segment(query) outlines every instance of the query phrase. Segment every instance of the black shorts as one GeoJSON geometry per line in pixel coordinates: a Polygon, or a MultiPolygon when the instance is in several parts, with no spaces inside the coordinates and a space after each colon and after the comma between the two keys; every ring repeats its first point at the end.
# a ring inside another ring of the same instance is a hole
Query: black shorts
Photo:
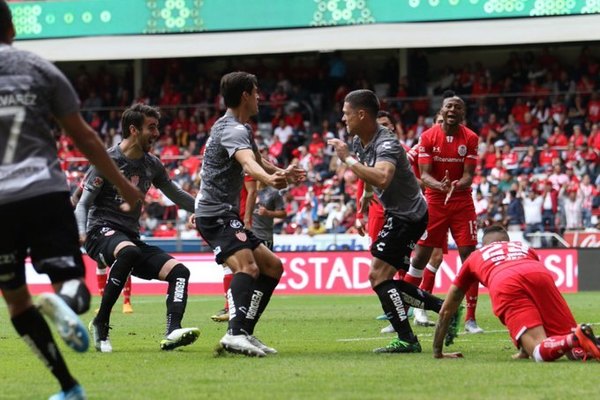
{"type": "Polygon", "coordinates": [[[133,243],[141,250],[142,254],[141,261],[132,269],[132,275],[147,280],[158,279],[160,271],[166,262],[174,258],[158,247],[149,245],[140,240],[137,236],[121,232],[108,226],[97,228],[89,232],[84,246],[89,256],[93,258],[100,266],[110,266],[115,262],[114,251],[119,244],[125,241],[129,241],[133,243]]]}
{"type": "Polygon", "coordinates": [[[215,217],[196,217],[196,227],[201,236],[209,245],[212,248],[217,264],[224,264],[225,260],[236,252],[242,249],[248,249],[253,250],[259,246],[262,242],[249,230],[245,229],[243,223],[238,215],[234,213],[230,213],[215,217]]]}
{"type": "Polygon", "coordinates": [[[0,288],[6,290],[14,290],[26,284],[25,270],[25,259],[29,255],[35,268],[38,273],[46,273],[53,283],[84,277],[85,271],[79,245],[79,238],[73,210],[68,192],[56,192],[2,205],[0,205],[0,219],[2,226],[0,233],[0,288]]]}
{"type": "Polygon", "coordinates": [[[428,221],[428,214],[426,213],[419,221],[409,221],[387,214],[385,216],[385,223],[379,233],[376,241],[372,244],[370,249],[372,256],[380,259],[388,263],[397,269],[402,269],[407,271],[410,265],[410,255],[416,244],[426,230],[428,221]]]}

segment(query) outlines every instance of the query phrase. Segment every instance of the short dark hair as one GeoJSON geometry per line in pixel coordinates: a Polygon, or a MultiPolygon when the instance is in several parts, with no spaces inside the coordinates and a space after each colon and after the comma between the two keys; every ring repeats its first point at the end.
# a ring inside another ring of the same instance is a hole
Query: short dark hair
{"type": "Polygon", "coordinates": [[[0,0],[0,42],[6,43],[10,42],[9,33],[13,26],[12,19],[12,14],[10,8],[5,0],[0,0]]]}
{"type": "Polygon", "coordinates": [[[127,109],[123,112],[121,120],[122,134],[123,138],[128,138],[130,135],[129,126],[133,125],[139,130],[141,130],[145,117],[153,117],[160,120],[160,113],[157,108],[141,103],[136,103],[127,109]]]}
{"type": "Polygon", "coordinates": [[[241,97],[244,92],[251,93],[255,86],[259,86],[255,75],[241,71],[229,73],[221,77],[220,88],[221,94],[224,99],[225,106],[229,108],[238,107],[241,103],[241,97]]]}
{"type": "Polygon", "coordinates": [[[376,118],[380,108],[380,102],[375,93],[369,90],[365,89],[361,89],[350,92],[345,96],[344,102],[348,103],[352,108],[365,110],[368,114],[375,118],[376,118]]]}
{"type": "Polygon", "coordinates": [[[486,227],[483,231],[483,236],[494,233],[498,233],[506,235],[508,238],[508,233],[505,228],[499,225],[494,225],[486,227]]]}
{"type": "Polygon", "coordinates": [[[391,124],[395,126],[396,122],[392,114],[387,111],[383,110],[379,110],[377,113],[376,118],[387,118],[390,120],[391,124]]]}

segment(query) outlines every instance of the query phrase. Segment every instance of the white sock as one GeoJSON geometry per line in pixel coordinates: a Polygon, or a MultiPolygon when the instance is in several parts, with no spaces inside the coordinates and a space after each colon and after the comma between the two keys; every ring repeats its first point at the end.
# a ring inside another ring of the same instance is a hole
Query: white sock
{"type": "Polygon", "coordinates": [[[539,344],[534,348],[533,355],[533,359],[537,362],[544,362],[544,360],[541,355],[540,352],[540,348],[541,344],[539,344]]]}
{"type": "Polygon", "coordinates": [[[436,273],[438,269],[439,268],[437,268],[432,265],[428,263],[426,267],[426,269],[427,269],[434,274],[436,274],[436,273]]]}
{"type": "Polygon", "coordinates": [[[408,272],[406,273],[416,278],[422,278],[423,274],[423,270],[420,270],[410,266],[408,272]]]}

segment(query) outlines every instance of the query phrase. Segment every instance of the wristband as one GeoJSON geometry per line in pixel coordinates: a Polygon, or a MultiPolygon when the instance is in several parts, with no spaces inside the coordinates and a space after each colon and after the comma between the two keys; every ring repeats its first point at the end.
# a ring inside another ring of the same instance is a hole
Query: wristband
{"type": "Polygon", "coordinates": [[[351,167],[356,164],[360,162],[354,158],[350,156],[348,156],[344,159],[344,163],[350,167],[351,167]]]}

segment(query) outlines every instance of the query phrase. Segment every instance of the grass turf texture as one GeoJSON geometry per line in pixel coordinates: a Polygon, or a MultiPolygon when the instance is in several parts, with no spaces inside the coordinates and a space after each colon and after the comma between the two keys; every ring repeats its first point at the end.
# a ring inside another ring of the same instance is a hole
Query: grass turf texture
{"type": "MultiPolygon", "coordinates": [[[[572,362],[562,359],[556,363],[537,364],[529,360],[510,360],[515,351],[502,325],[492,316],[488,296],[480,296],[477,321],[487,332],[482,335],[461,335],[448,351],[462,351],[466,357],[461,360],[433,360],[431,353],[432,328],[415,328],[423,346],[422,354],[373,354],[371,349],[387,344],[394,335],[380,335],[379,330],[387,323],[374,320],[381,310],[375,296],[338,297],[298,296],[275,296],[256,332],[262,340],[278,349],[280,354],[259,359],[227,354],[216,358],[214,350],[225,330],[226,324],[212,322],[209,316],[222,307],[222,297],[190,296],[184,326],[199,326],[203,334],[193,345],[170,352],[159,351],[159,345],[164,329],[164,297],[133,296],[134,314],[122,315],[120,300],[113,311],[111,336],[114,352],[110,354],[97,353],[92,347],[88,353],[77,354],[59,342],[71,370],[86,390],[90,399],[383,399],[391,398],[422,399],[565,399],[598,396],[597,378],[600,373],[600,362],[572,362]]],[[[1,399],[44,399],[58,390],[58,385],[15,332],[8,320],[6,307],[2,305],[0,331],[1,399]]],[[[600,293],[580,293],[566,296],[578,322],[600,322],[598,306],[600,293]]],[[[82,317],[86,325],[93,316],[91,312],[82,317]]],[[[92,310],[100,302],[96,296],[92,310]]],[[[600,334],[600,326],[596,325],[596,334],[600,334]]]]}

